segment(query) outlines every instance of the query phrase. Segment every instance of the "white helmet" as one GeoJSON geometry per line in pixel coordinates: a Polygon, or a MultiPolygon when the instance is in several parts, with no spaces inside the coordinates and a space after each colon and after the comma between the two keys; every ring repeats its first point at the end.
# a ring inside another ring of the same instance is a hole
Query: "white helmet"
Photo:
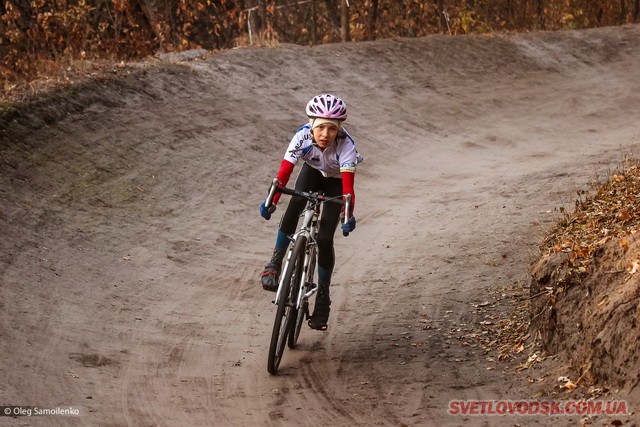
{"type": "Polygon", "coordinates": [[[311,118],[322,118],[341,121],[347,120],[347,111],[345,102],[341,99],[331,94],[321,94],[313,98],[307,103],[306,110],[307,116],[311,118]]]}

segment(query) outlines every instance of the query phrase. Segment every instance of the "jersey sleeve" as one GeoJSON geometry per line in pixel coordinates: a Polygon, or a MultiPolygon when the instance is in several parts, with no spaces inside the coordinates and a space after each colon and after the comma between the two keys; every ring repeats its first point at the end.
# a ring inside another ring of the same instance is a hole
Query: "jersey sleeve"
{"type": "Polygon", "coordinates": [[[296,133],[291,140],[283,158],[294,165],[298,163],[299,159],[304,156],[311,145],[310,138],[305,138],[306,133],[305,128],[303,125],[296,133]]]}
{"type": "Polygon", "coordinates": [[[358,162],[358,154],[356,150],[355,142],[347,135],[339,154],[340,163],[339,165],[340,169],[340,173],[356,173],[356,166],[358,162]]]}
{"type": "Polygon", "coordinates": [[[350,194],[351,196],[351,211],[349,212],[349,216],[353,216],[354,213],[355,201],[356,200],[354,188],[355,173],[351,172],[341,172],[342,179],[342,183],[343,195],[350,194]]]}
{"type": "MultiPolygon", "coordinates": [[[[277,176],[278,181],[282,184],[279,186],[286,186],[291,175],[294,169],[294,164],[285,159],[283,159],[280,166],[277,176]]],[[[273,204],[277,205],[282,193],[276,193],[273,197],[273,204]]]]}

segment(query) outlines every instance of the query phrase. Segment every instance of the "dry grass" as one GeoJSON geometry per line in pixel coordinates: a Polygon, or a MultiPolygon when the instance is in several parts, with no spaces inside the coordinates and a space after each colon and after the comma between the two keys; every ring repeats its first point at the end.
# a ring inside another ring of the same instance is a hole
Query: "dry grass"
{"type": "Polygon", "coordinates": [[[10,108],[11,104],[26,102],[43,94],[51,91],[68,87],[94,79],[98,79],[123,72],[129,65],[123,62],[107,60],[66,60],[64,61],[40,61],[33,66],[34,71],[33,75],[16,80],[6,80],[0,88],[0,110],[10,108]]]}
{"type": "MultiPolygon", "coordinates": [[[[40,60],[30,66],[33,71],[30,76],[23,76],[17,79],[7,79],[2,82],[0,88],[0,112],[12,108],[12,104],[26,102],[50,91],[61,89],[92,80],[125,73],[132,68],[138,68],[143,64],[156,63],[160,53],[134,62],[128,62],[112,59],[89,59],[61,58],[57,61],[49,60],[40,60]]],[[[236,39],[235,43],[236,47],[274,47],[279,45],[277,38],[261,35],[253,36],[250,41],[248,34],[236,39]]]]}

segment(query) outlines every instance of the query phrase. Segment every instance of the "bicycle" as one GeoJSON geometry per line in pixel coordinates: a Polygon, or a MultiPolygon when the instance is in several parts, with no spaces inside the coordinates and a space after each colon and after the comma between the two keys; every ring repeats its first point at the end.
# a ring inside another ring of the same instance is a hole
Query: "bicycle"
{"type": "MultiPolygon", "coordinates": [[[[322,193],[298,191],[280,186],[278,179],[274,178],[269,188],[265,206],[270,207],[274,196],[278,192],[289,195],[307,198],[307,203],[301,215],[303,221],[297,232],[291,238],[284,264],[273,303],[277,305],[276,313],[270,343],[268,359],[268,372],[273,375],[277,373],[286,343],[291,350],[296,347],[303,322],[310,317],[309,312],[309,300],[317,291],[317,285],[313,281],[315,272],[317,251],[316,235],[321,205],[328,202],[340,204],[345,207],[343,222],[348,222],[351,203],[351,195],[332,197],[325,197],[322,193]]],[[[342,231],[345,237],[350,233],[342,231]]]]}

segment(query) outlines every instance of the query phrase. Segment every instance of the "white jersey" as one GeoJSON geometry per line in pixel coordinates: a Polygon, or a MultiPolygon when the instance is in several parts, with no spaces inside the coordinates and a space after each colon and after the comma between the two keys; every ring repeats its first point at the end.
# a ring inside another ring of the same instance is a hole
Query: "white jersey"
{"type": "Polygon", "coordinates": [[[284,159],[296,165],[300,159],[304,160],[310,166],[318,170],[326,177],[330,177],[341,178],[341,172],[351,172],[355,173],[357,164],[362,157],[357,153],[354,141],[345,129],[341,127],[335,142],[328,147],[323,151],[313,142],[312,133],[309,123],[299,128],[293,137],[285,154],[284,159]]]}

